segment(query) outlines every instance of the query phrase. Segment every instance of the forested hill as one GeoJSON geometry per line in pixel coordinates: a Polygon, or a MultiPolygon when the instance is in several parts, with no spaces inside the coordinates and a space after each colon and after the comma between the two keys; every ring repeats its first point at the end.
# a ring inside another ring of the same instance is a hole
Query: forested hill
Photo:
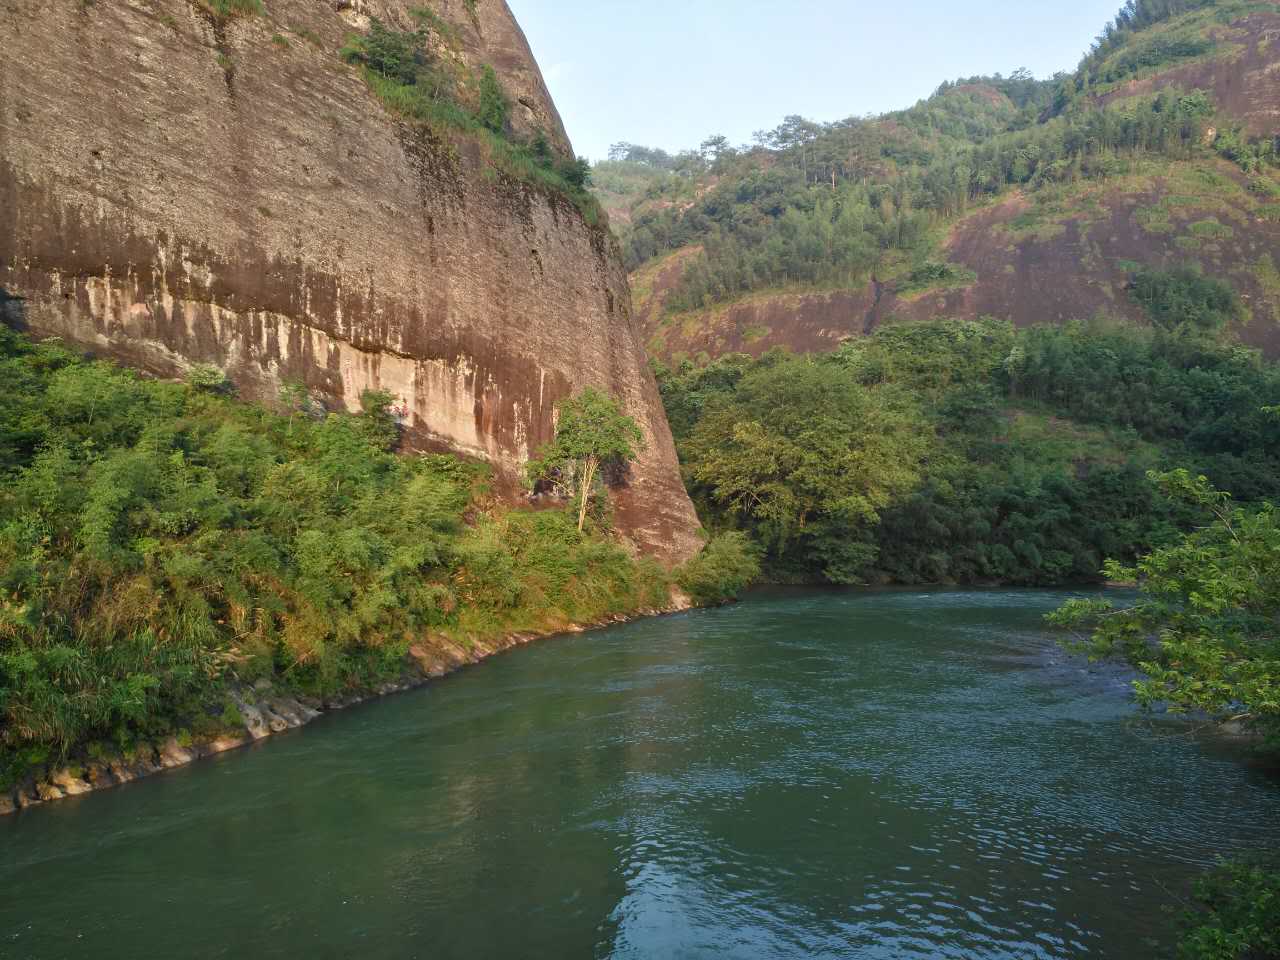
{"type": "Polygon", "coordinates": [[[1106,315],[1146,324],[1152,319],[1132,292],[1135,276],[1147,271],[1197,270],[1227,283],[1235,303],[1224,334],[1280,354],[1280,4],[1272,0],[1132,0],[1096,39],[1076,71],[1040,81],[1023,71],[944,82],[932,97],[900,112],[821,125],[793,115],[740,148],[715,135],[679,156],[622,142],[594,171],[595,188],[622,239],[639,315],[654,357],[703,361],[731,352],[762,353],[771,347],[824,351],[893,319],[994,316],[1021,326],[1106,315]]]}

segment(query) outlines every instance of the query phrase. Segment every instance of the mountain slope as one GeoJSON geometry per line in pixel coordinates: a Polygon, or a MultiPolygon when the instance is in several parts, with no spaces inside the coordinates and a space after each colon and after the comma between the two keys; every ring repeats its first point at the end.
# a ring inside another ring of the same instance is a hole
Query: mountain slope
{"type": "Polygon", "coordinates": [[[1167,4],[1132,3],[1073,74],[1037,82],[1023,72],[945,84],[934,97],[900,113],[820,127],[793,116],[755,148],[707,153],[700,173],[682,175],[639,151],[652,173],[631,192],[630,225],[622,229],[637,310],[652,356],[706,360],[735,350],[758,354],[772,347],[826,351],[891,319],[994,315],[1022,325],[1107,314],[1144,322],[1145,314],[1126,292],[1135,270],[1195,264],[1232,285],[1245,309],[1231,331],[1247,343],[1280,355],[1280,187],[1276,148],[1280,102],[1280,5],[1270,2],[1176,0],[1167,4]]]}

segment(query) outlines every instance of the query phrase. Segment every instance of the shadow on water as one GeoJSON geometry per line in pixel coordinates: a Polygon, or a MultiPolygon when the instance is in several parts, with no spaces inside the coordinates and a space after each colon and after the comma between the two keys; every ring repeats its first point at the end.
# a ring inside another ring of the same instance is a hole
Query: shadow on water
{"type": "Polygon", "coordinates": [[[22,332],[27,330],[26,318],[25,299],[10,293],[6,288],[0,286],[0,322],[22,332]]]}

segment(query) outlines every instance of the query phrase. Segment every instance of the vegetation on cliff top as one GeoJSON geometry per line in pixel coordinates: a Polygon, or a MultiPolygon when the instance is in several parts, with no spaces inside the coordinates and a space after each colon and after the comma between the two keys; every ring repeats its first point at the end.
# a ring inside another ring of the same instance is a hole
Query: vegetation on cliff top
{"type": "Polygon", "coordinates": [[[511,102],[492,66],[484,63],[478,71],[466,67],[459,56],[438,53],[437,46],[448,52],[453,41],[451,29],[429,10],[415,7],[410,11],[418,26],[414,31],[395,30],[373,17],[367,34],[352,34],[339,54],[345,62],[360,67],[367,85],[389,111],[442,132],[467,135],[482,145],[489,163],[500,172],[570,200],[593,226],[604,222],[603,212],[588,188],[591,166],[582,159],[557,157],[542,131],[526,142],[516,137],[511,125],[511,102]]]}
{"type": "MultiPolygon", "coordinates": [[[[667,603],[672,574],[614,543],[602,503],[579,530],[576,511],[511,511],[486,494],[486,469],[449,456],[400,457],[391,452],[399,434],[385,395],[366,394],[364,414],[323,414],[300,386],[284,391],[282,415],[226,396],[223,379],[197,368],[193,385],[147,381],[105,362],[88,362],[54,341],[36,345],[0,326],[0,595],[0,781],[79,748],[119,751],[164,735],[212,736],[238,721],[229,691],[265,678],[280,688],[319,696],[399,677],[409,645],[435,637],[462,645],[519,631],[553,629],[667,603]]],[[[722,576],[721,593],[742,587],[722,576]]]]}

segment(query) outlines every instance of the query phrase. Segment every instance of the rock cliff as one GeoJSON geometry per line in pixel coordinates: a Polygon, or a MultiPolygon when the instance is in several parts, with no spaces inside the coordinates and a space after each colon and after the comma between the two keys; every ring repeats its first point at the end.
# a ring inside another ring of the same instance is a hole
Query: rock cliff
{"type": "MultiPolygon", "coordinates": [[[[553,435],[554,403],[587,384],[609,390],[641,424],[648,445],[615,496],[620,526],[643,548],[675,563],[695,551],[697,520],[682,486],[670,435],[633,320],[627,280],[607,226],[590,222],[571,201],[492,168],[482,143],[390,116],[337,52],[349,32],[367,29],[370,17],[407,26],[410,4],[367,0],[265,0],[261,14],[220,16],[217,3],[176,0],[6,0],[0,11],[7,52],[0,60],[0,305],[38,335],[56,335],[160,376],[175,376],[197,361],[224,368],[244,396],[271,400],[284,380],[301,380],[332,409],[355,409],[365,388],[387,390],[407,404],[406,439],[416,449],[444,448],[487,460],[507,488],[514,490],[523,460],[553,435]]],[[[512,124],[520,135],[543,131],[556,152],[572,150],[524,37],[503,0],[436,0],[428,5],[459,41],[455,54],[472,65],[491,64],[514,106],[512,124]]]]}

